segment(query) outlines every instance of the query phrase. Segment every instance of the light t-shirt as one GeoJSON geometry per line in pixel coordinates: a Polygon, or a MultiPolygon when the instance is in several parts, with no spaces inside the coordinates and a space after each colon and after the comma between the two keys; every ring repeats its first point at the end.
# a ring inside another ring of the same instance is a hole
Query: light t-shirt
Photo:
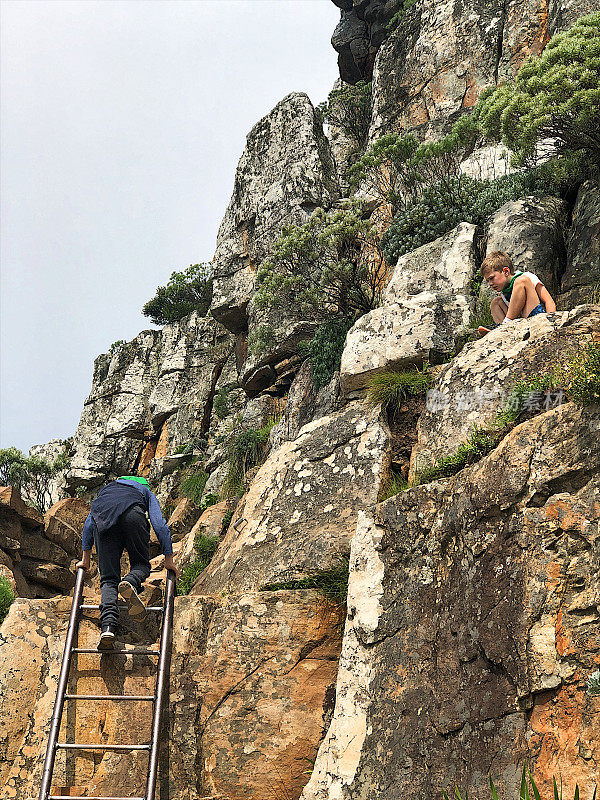
{"type": "MultiPolygon", "coordinates": [[[[521,273],[520,271],[516,271],[515,274],[518,277],[523,276],[528,277],[531,281],[535,289],[538,284],[542,283],[540,279],[534,274],[530,272],[525,272],[521,273]]],[[[508,309],[508,304],[502,294],[503,293],[499,293],[499,297],[500,297],[502,301],[508,309]]]]}

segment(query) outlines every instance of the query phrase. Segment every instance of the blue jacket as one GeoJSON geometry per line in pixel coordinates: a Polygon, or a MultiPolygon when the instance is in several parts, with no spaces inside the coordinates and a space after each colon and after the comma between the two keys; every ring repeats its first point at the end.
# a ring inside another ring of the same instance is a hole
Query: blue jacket
{"type": "Polygon", "coordinates": [[[173,552],[170,532],[156,497],[149,488],[135,481],[119,479],[110,483],[100,491],[98,495],[91,505],[91,510],[85,522],[82,537],[82,546],[84,551],[93,549],[94,529],[100,534],[114,526],[121,515],[134,505],[140,506],[144,511],[149,513],[150,521],[162,547],[163,555],[171,555],[173,552]]]}

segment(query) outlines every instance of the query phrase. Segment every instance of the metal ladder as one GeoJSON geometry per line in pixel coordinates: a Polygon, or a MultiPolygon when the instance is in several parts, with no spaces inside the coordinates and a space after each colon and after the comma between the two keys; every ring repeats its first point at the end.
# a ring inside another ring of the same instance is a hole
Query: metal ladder
{"type": "Polygon", "coordinates": [[[172,630],[175,588],[175,574],[172,570],[167,571],[164,606],[147,607],[148,611],[163,613],[159,650],[147,649],[126,649],[100,650],[75,647],[82,611],[99,610],[99,605],[82,604],[83,584],[85,571],[81,566],[78,570],[52,719],[39,796],[39,800],[154,800],[158,763],[162,711],[168,676],[169,652],[172,630]],[[149,759],[146,790],[144,797],[79,797],[71,795],[51,795],[50,792],[56,754],[59,749],[70,750],[135,751],[149,751],[149,759]],[[59,743],[58,738],[65,700],[142,701],[151,701],[154,705],[151,738],[150,743],[134,745],[69,743],[59,743]],[[100,655],[124,654],[159,656],[154,695],[75,695],[67,693],[67,685],[73,653],[96,653],[100,655]]]}

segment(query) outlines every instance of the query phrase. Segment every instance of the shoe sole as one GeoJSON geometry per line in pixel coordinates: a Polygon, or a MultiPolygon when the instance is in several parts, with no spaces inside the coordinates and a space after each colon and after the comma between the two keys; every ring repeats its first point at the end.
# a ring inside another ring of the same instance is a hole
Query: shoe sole
{"type": "Polygon", "coordinates": [[[126,602],[130,616],[139,619],[146,617],[146,609],[132,585],[126,581],[122,581],[118,587],[119,594],[126,602]]]}
{"type": "Polygon", "coordinates": [[[102,635],[98,644],[97,649],[99,651],[109,651],[114,649],[115,639],[115,635],[113,634],[111,635],[102,635]]]}

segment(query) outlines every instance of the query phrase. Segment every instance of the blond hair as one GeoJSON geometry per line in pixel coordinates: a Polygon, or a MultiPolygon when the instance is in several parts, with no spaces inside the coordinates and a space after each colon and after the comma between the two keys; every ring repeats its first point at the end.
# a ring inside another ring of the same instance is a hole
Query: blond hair
{"type": "Polygon", "coordinates": [[[502,251],[494,251],[487,255],[481,265],[481,273],[484,277],[487,271],[492,271],[501,272],[506,266],[509,270],[510,274],[514,274],[514,266],[512,261],[508,254],[502,251]]]}

